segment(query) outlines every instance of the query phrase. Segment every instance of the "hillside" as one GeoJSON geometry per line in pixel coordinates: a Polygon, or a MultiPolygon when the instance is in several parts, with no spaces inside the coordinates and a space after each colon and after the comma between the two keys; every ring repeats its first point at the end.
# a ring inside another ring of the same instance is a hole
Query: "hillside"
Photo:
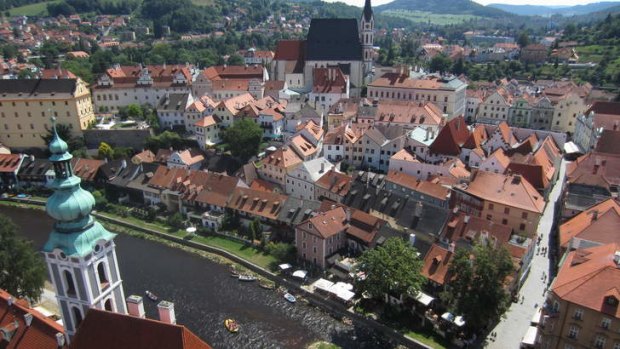
{"type": "Polygon", "coordinates": [[[560,7],[553,7],[538,5],[521,5],[499,4],[489,4],[487,7],[498,9],[511,13],[519,15],[523,15],[530,16],[528,15],[550,16],[556,14],[565,16],[584,15],[591,13],[604,11],[615,6],[620,5],[620,2],[606,1],[608,2],[600,2],[583,5],[560,7]]]}
{"type": "Polygon", "coordinates": [[[395,0],[393,2],[375,7],[376,12],[404,10],[409,11],[428,12],[438,14],[445,14],[468,15],[472,16],[496,18],[507,17],[511,17],[515,15],[499,9],[484,6],[469,0],[453,0],[449,1],[441,0],[395,0]]]}

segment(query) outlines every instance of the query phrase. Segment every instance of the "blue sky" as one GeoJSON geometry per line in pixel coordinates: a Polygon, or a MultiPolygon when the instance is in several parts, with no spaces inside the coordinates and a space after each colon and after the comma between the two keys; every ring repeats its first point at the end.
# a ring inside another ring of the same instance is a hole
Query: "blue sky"
{"type": "MultiPolygon", "coordinates": [[[[585,4],[594,2],[605,1],[603,0],[546,0],[542,4],[540,0],[536,1],[537,0],[473,0],[479,3],[485,5],[491,3],[501,3],[521,5],[523,4],[546,5],[568,5],[566,6],[585,4]]],[[[357,6],[362,7],[364,3],[364,0],[323,0],[329,2],[333,2],[340,1],[348,4],[357,6]]],[[[371,0],[373,5],[374,6],[384,4],[389,2],[393,0],[371,0]]],[[[450,0],[444,0],[449,4],[450,0]]]]}

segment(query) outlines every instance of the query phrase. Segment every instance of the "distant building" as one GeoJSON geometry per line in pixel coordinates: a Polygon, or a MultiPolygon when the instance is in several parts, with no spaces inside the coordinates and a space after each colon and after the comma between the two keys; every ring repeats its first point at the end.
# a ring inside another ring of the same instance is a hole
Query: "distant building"
{"type": "Polygon", "coordinates": [[[0,142],[11,148],[45,147],[45,143],[42,137],[48,135],[51,127],[49,121],[50,117],[55,116],[58,124],[66,125],[70,128],[72,136],[81,138],[83,131],[95,120],[90,92],[85,82],[78,78],[48,78],[44,79],[22,79],[0,80],[0,114],[3,126],[0,130],[0,142]]]}
{"type": "Polygon", "coordinates": [[[548,49],[547,47],[541,44],[530,44],[525,47],[521,49],[520,58],[521,61],[527,64],[540,64],[544,63],[547,59],[548,49]]]}

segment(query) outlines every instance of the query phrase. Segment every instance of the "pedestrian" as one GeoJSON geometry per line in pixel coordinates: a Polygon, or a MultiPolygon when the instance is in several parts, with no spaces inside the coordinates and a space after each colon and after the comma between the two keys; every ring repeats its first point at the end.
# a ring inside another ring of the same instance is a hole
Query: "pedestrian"
{"type": "Polygon", "coordinates": [[[524,302],[524,298],[526,297],[522,296],[521,299],[521,304],[525,303],[524,302]]]}

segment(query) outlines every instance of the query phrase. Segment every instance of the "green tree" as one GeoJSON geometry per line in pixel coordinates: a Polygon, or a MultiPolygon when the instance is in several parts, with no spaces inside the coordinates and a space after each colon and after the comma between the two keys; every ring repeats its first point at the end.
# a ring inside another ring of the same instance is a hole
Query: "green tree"
{"type": "Polygon", "coordinates": [[[358,282],[359,289],[363,292],[367,292],[372,296],[376,298],[387,296],[389,294],[398,296],[403,295],[415,296],[419,291],[421,286],[425,280],[420,273],[422,266],[422,262],[419,257],[416,249],[403,239],[397,238],[389,238],[384,244],[373,249],[365,250],[359,259],[358,271],[363,272],[366,277],[358,282]]]}
{"type": "Polygon", "coordinates": [[[439,72],[443,73],[448,71],[449,70],[451,66],[451,62],[449,58],[444,54],[442,52],[431,59],[429,66],[430,71],[433,72],[439,72]]]}
{"type": "Polygon", "coordinates": [[[114,153],[114,151],[110,145],[104,142],[101,142],[98,148],[98,157],[101,159],[113,159],[114,153]]]}
{"type": "Polygon", "coordinates": [[[258,217],[257,217],[250,223],[249,227],[249,231],[251,239],[252,239],[252,244],[258,238],[260,238],[263,231],[262,226],[258,217]]]}
{"type": "Polygon", "coordinates": [[[167,223],[168,225],[174,228],[180,229],[183,228],[183,222],[184,220],[182,215],[178,212],[177,212],[169,216],[168,215],[167,223]]]}
{"type": "Polygon", "coordinates": [[[459,58],[452,66],[452,73],[456,75],[460,75],[464,73],[465,73],[465,69],[464,62],[462,58],[459,58]]]}
{"type": "Polygon", "coordinates": [[[142,119],[144,116],[144,112],[141,106],[136,104],[131,104],[127,106],[126,112],[128,117],[136,119],[142,119]]]}
{"type": "Polygon", "coordinates": [[[95,207],[100,210],[104,210],[106,209],[108,205],[108,201],[105,195],[100,190],[96,190],[92,192],[92,194],[95,200],[95,207]]]}
{"type": "MultiPolygon", "coordinates": [[[[81,149],[85,148],[84,139],[80,137],[73,137],[71,130],[68,124],[57,124],[56,129],[58,136],[66,142],[68,146],[71,153],[73,153],[81,149]]],[[[41,136],[45,143],[45,144],[49,144],[53,137],[53,133],[51,128],[45,126],[47,134],[41,136]]]]}
{"type": "Polygon", "coordinates": [[[44,262],[40,255],[33,250],[30,243],[17,237],[17,228],[9,218],[0,214],[0,287],[15,296],[20,298],[27,297],[32,300],[37,301],[41,295],[46,277],[46,270],[44,262]]]}
{"type": "Polygon", "coordinates": [[[448,282],[446,291],[441,294],[441,299],[447,304],[454,313],[462,315],[465,319],[469,328],[474,329],[481,329],[490,322],[499,318],[508,308],[511,299],[504,287],[504,282],[514,269],[510,253],[503,247],[496,248],[487,243],[475,244],[473,250],[463,249],[457,249],[449,268],[449,275],[454,275],[448,282]]]}
{"type": "Polygon", "coordinates": [[[31,69],[25,68],[27,69],[22,69],[18,74],[18,79],[32,79],[36,76],[35,73],[30,70],[31,69]]]}
{"type": "Polygon", "coordinates": [[[237,121],[230,127],[225,130],[223,134],[223,139],[228,144],[233,156],[239,157],[242,161],[246,161],[250,158],[258,153],[260,144],[261,143],[263,131],[255,122],[250,119],[244,118],[244,119],[237,121]]]}
{"type": "Polygon", "coordinates": [[[275,258],[280,262],[293,262],[296,257],[296,249],[294,245],[282,242],[275,243],[271,242],[267,244],[267,252],[275,258]]]}
{"type": "Polygon", "coordinates": [[[517,44],[522,48],[528,45],[530,42],[528,33],[525,31],[524,31],[520,33],[517,39],[517,44]]]}
{"type": "Polygon", "coordinates": [[[234,66],[235,65],[244,65],[245,63],[244,58],[237,54],[232,54],[228,59],[228,65],[234,66]]]}

